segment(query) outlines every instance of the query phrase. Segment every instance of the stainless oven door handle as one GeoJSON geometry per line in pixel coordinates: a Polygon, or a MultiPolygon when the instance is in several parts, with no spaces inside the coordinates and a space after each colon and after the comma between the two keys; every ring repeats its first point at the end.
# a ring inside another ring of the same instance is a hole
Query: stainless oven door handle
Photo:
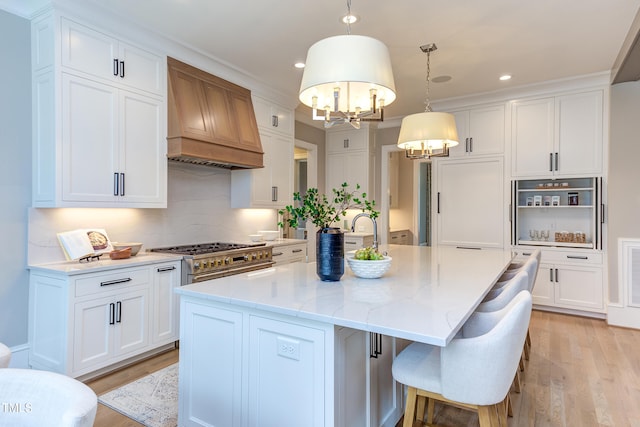
{"type": "Polygon", "coordinates": [[[219,271],[214,272],[200,275],[194,275],[192,278],[192,283],[195,283],[218,278],[239,274],[267,268],[271,267],[275,263],[271,262],[266,262],[268,263],[255,264],[251,266],[243,266],[238,268],[219,271]]]}

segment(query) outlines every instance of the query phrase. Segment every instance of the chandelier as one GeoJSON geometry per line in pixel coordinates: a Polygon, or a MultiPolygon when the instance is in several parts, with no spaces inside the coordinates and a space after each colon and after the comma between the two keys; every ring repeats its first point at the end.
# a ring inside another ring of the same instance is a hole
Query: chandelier
{"type": "Polygon", "coordinates": [[[429,101],[430,83],[430,54],[438,48],[435,44],[428,44],[419,47],[427,55],[426,104],[425,112],[406,116],[402,121],[397,146],[404,150],[407,158],[416,159],[422,159],[434,157],[449,157],[449,147],[458,145],[458,136],[454,117],[451,113],[433,112],[429,101]]]}
{"type": "MultiPolygon", "coordinates": [[[[395,87],[390,58],[386,45],[376,39],[367,36],[351,35],[350,21],[347,20],[347,35],[335,36],[318,41],[309,48],[300,88],[299,101],[313,109],[313,120],[323,120],[325,128],[338,124],[349,123],[356,128],[360,128],[360,121],[384,121],[384,107],[392,103],[396,98],[395,87]]],[[[351,1],[347,0],[348,15],[351,16],[351,1]]]]}

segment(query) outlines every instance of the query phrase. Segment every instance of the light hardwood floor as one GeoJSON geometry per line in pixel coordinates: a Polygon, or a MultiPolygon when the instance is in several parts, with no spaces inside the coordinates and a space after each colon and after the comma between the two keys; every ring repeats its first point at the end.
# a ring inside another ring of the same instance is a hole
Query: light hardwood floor
{"type": "MultiPolygon", "coordinates": [[[[520,394],[512,393],[514,416],[508,422],[509,427],[575,426],[580,427],[605,426],[640,426],[640,331],[611,327],[601,320],[565,315],[534,310],[531,323],[532,352],[522,379],[522,390],[520,394]]],[[[178,351],[174,350],[96,380],[87,383],[99,395],[178,361],[178,351]]],[[[478,416],[467,411],[437,404],[435,420],[438,427],[453,426],[478,426],[478,416]]],[[[141,426],[135,422],[106,407],[99,405],[95,427],[141,426]]]]}

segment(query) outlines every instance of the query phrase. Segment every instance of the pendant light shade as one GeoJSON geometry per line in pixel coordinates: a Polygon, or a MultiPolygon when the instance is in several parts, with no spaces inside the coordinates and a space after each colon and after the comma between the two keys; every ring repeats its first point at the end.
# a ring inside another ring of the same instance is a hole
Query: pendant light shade
{"type": "Polygon", "coordinates": [[[403,118],[397,145],[400,149],[415,151],[430,150],[442,150],[445,146],[450,147],[458,145],[458,136],[454,117],[451,113],[437,112],[423,112],[410,115],[403,118]]]}
{"type": "Polygon", "coordinates": [[[421,159],[435,157],[447,157],[449,153],[449,148],[458,145],[458,135],[454,117],[451,113],[433,112],[430,105],[429,93],[430,73],[430,54],[438,48],[435,44],[428,44],[419,47],[427,56],[427,67],[425,112],[409,115],[402,120],[397,146],[405,151],[407,158],[416,159],[421,159]]]}
{"type": "Polygon", "coordinates": [[[309,48],[299,94],[299,101],[314,109],[314,119],[325,120],[326,125],[341,122],[359,123],[360,119],[381,121],[384,107],[392,103],[396,99],[395,87],[389,52],[385,44],[371,37],[350,34],[330,37],[317,42],[309,48]]]}

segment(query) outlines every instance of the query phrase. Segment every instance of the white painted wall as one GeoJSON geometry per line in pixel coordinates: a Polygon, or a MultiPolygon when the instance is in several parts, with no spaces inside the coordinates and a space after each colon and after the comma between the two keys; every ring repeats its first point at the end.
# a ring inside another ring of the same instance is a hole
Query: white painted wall
{"type": "Polygon", "coordinates": [[[27,338],[28,275],[25,269],[27,254],[27,209],[31,202],[31,112],[30,45],[30,24],[27,20],[0,10],[0,55],[2,62],[0,70],[0,147],[2,154],[0,158],[0,193],[2,197],[0,204],[0,269],[2,275],[0,282],[0,341],[11,347],[25,343],[27,338]]]}

